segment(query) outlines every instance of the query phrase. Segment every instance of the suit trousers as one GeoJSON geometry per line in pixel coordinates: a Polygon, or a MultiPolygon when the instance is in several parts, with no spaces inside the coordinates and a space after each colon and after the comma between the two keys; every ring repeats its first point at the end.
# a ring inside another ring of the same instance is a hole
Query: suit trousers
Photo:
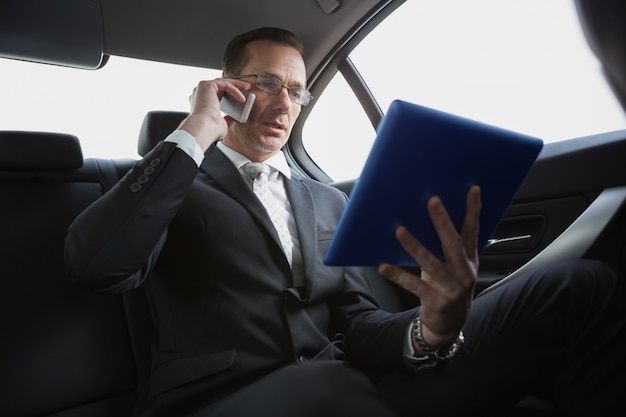
{"type": "Polygon", "coordinates": [[[390,372],[375,380],[343,361],[322,361],[288,366],[260,379],[197,413],[193,417],[242,416],[304,417],[335,416],[410,416],[505,415],[521,400],[529,396],[542,398],[557,407],[561,415],[574,416],[624,415],[626,408],[626,283],[603,263],[595,261],[575,260],[555,264],[519,278],[475,300],[470,317],[465,328],[466,344],[461,354],[428,373],[390,372]]]}

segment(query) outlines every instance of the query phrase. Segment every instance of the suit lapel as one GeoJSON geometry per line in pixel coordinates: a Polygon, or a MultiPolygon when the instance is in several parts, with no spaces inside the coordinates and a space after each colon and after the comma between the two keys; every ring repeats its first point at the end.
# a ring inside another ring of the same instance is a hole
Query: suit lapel
{"type": "Polygon", "coordinates": [[[291,180],[287,182],[287,189],[298,230],[304,268],[304,292],[300,297],[312,303],[338,291],[343,284],[343,268],[322,268],[322,258],[325,253],[321,252],[318,232],[318,228],[323,214],[323,195],[314,193],[306,182],[298,173],[294,172],[291,180]]]}
{"type": "Polygon", "coordinates": [[[305,281],[305,285],[309,286],[311,282],[307,282],[306,277],[314,277],[317,252],[317,226],[315,208],[313,198],[309,188],[301,179],[294,175],[291,180],[286,181],[286,189],[290,202],[298,231],[298,235],[304,268],[305,281]]]}
{"type": "MultiPolygon", "coordinates": [[[[275,227],[265,209],[250,187],[229,159],[213,143],[206,152],[204,160],[200,166],[200,170],[209,176],[224,192],[244,206],[259,222],[274,240],[281,253],[284,253],[275,227]]],[[[288,260],[285,256],[285,264],[288,260]]]]}
{"type": "Polygon", "coordinates": [[[262,204],[229,159],[216,147],[214,142],[206,152],[204,161],[199,168],[205,173],[228,195],[242,204],[259,222],[273,238],[282,253],[282,247],[278,235],[263,205],[262,204]]]}
{"type": "MultiPolygon", "coordinates": [[[[303,261],[306,291],[308,295],[323,293],[326,286],[315,270],[317,263],[318,251],[317,218],[313,196],[310,189],[295,172],[291,180],[286,180],[286,190],[296,222],[303,261]]],[[[276,249],[283,253],[283,249],[276,231],[265,209],[254,193],[231,162],[214,144],[207,150],[205,159],[199,168],[212,179],[227,194],[242,204],[253,215],[272,237],[276,245],[276,249]]],[[[283,256],[286,265],[288,266],[287,259],[283,256]]]]}

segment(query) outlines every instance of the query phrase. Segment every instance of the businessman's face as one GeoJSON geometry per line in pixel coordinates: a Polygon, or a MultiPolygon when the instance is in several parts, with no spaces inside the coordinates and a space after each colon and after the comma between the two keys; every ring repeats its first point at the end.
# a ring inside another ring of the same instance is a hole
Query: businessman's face
{"type": "MultiPolygon", "coordinates": [[[[301,110],[301,105],[293,102],[289,95],[289,90],[284,87],[276,94],[266,93],[267,88],[259,89],[256,84],[258,77],[243,78],[252,84],[251,90],[257,97],[249,118],[246,124],[232,123],[223,142],[230,146],[254,161],[262,161],[279,152],[288,140],[292,128],[301,110]]],[[[279,79],[283,86],[293,87],[306,87],[306,71],[303,59],[299,52],[291,47],[265,40],[251,42],[247,47],[248,60],[238,75],[259,74],[265,74],[279,79]]]]}

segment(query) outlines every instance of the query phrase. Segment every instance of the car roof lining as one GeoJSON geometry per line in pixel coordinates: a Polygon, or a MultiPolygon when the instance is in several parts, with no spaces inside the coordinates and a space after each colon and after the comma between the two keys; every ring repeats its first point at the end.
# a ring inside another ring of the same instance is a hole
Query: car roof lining
{"type": "Polygon", "coordinates": [[[15,50],[24,47],[25,43],[0,42],[0,56],[93,69],[98,67],[107,55],[128,57],[197,67],[220,68],[224,48],[232,37],[247,30],[263,26],[279,26],[292,31],[301,37],[305,46],[304,56],[311,71],[327,60],[327,54],[363,24],[363,19],[367,19],[390,3],[401,3],[405,0],[274,0],[270,2],[252,2],[244,0],[231,0],[227,2],[216,2],[192,0],[163,0],[156,2],[149,0],[60,0],[42,14],[41,2],[35,0],[6,0],[2,6],[2,39],[16,39],[7,29],[19,31],[22,38],[32,40],[31,44],[45,42],[53,29],[61,33],[75,26],[81,26],[82,32],[71,32],[60,42],[22,52],[15,50]],[[40,15],[52,23],[43,27],[35,22],[29,26],[22,23],[40,15]],[[89,41],[89,45],[79,51],[68,50],[68,46],[89,41]],[[85,56],[95,55],[99,57],[95,65],[93,58],[85,65],[85,56]],[[14,50],[5,53],[7,44],[14,50]],[[77,25],[82,21],[88,21],[89,25],[77,25]]]}

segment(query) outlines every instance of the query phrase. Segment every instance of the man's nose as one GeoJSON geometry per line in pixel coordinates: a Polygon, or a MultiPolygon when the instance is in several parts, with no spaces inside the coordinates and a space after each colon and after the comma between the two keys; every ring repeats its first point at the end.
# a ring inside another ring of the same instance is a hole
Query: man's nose
{"type": "Polygon", "coordinates": [[[277,108],[280,108],[284,114],[285,113],[288,112],[293,104],[290,99],[289,95],[289,91],[287,87],[286,86],[282,86],[281,90],[277,95],[277,108]]]}

